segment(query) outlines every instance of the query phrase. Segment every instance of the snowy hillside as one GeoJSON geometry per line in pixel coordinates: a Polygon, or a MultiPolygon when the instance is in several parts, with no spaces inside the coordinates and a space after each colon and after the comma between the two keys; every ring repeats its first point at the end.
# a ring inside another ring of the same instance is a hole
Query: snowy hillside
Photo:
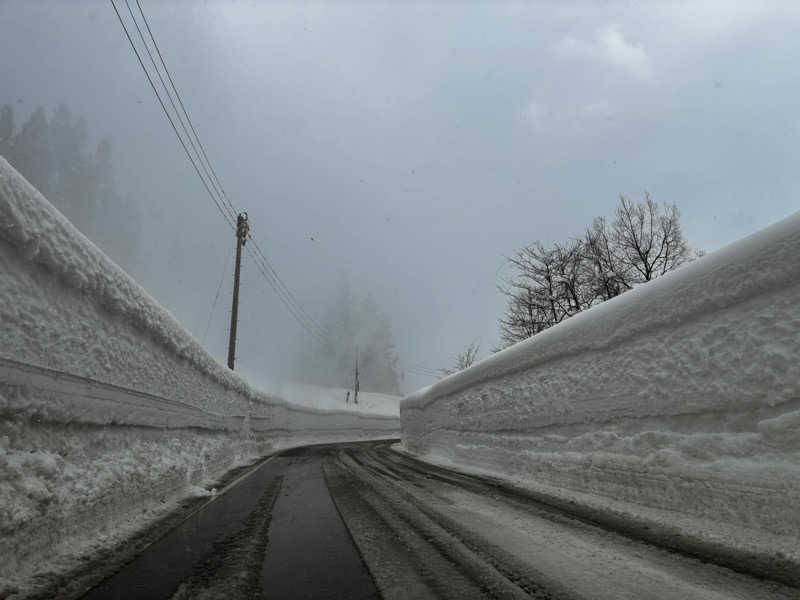
{"type": "Polygon", "coordinates": [[[279,388],[278,395],[284,398],[290,398],[293,403],[318,410],[341,410],[353,412],[365,412],[372,415],[399,416],[400,397],[386,394],[367,392],[360,392],[358,398],[358,405],[353,402],[352,390],[348,390],[341,388],[330,388],[307,384],[293,383],[284,385],[279,388]],[[350,402],[346,402],[348,392],[350,392],[350,402]]]}
{"type": "Polygon", "coordinates": [[[404,449],[420,457],[467,471],[493,475],[548,496],[676,528],[678,533],[763,555],[788,556],[800,561],[800,530],[800,319],[800,212],[768,228],[572,318],[409,397],[401,403],[404,449]]]}

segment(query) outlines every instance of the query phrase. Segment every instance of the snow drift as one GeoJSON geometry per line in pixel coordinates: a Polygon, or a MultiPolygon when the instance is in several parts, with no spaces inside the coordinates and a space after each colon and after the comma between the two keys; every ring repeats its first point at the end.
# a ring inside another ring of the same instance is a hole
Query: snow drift
{"type": "Polygon", "coordinates": [[[597,306],[404,399],[401,404],[404,449],[421,458],[470,472],[493,475],[550,497],[677,528],[681,534],[748,552],[800,560],[800,332],[800,215],[789,218],[610,301],[597,306]]]}
{"type": "Polygon", "coordinates": [[[213,358],[153,298],[77,230],[1,157],[0,162],[0,597],[4,596],[2,581],[26,582],[38,567],[105,538],[111,539],[189,493],[205,493],[200,486],[234,466],[276,449],[304,443],[396,437],[399,427],[397,400],[382,395],[360,394],[361,404],[344,406],[344,391],[337,406],[322,389],[305,388],[296,401],[260,393],[213,358]]]}

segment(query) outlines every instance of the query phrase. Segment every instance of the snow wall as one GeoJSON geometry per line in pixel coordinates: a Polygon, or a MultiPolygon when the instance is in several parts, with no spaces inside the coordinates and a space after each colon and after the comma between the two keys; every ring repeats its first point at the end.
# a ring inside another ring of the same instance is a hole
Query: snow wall
{"type": "Polygon", "coordinates": [[[154,299],[89,241],[0,156],[0,578],[19,580],[54,557],[75,552],[76,548],[115,534],[155,513],[233,467],[276,449],[305,443],[398,437],[399,411],[382,395],[360,394],[360,407],[344,406],[344,391],[335,394],[340,400],[338,410],[332,401],[303,405],[313,390],[295,403],[258,392],[208,354],[154,299]]]}
{"type": "Polygon", "coordinates": [[[641,522],[669,527],[675,535],[781,560],[800,561],[800,349],[800,212],[780,222],[521,342],[402,400],[401,407],[403,449],[420,458],[471,473],[497,477],[561,505],[582,506],[641,522]]]}

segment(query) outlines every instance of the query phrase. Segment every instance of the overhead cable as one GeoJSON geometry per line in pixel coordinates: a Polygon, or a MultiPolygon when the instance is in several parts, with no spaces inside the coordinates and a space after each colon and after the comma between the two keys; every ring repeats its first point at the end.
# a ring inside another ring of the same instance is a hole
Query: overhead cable
{"type": "Polygon", "coordinates": [[[160,105],[183,149],[204,187],[225,221],[231,228],[235,230],[235,226],[233,221],[220,204],[212,192],[208,184],[202,175],[195,161],[189,151],[157,89],[149,72],[146,67],[122,17],[116,5],[114,0],[110,0],[112,6],[117,16],[132,49],[160,105]]]}
{"type": "MultiPolygon", "coordinates": [[[[208,167],[211,173],[209,176],[215,188],[221,195],[234,215],[238,213],[226,193],[207,154],[203,145],[183,102],[182,97],[174,81],[162,55],[160,48],[153,34],[146,16],[139,1],[140,0],[136,0],[136,3],[150,38],[172,89],[181,107],[183,114],[186,119],[208,167]]],[[[194,148],[196,153],[198,149],[194,148]]]]}
{"type": "MultiPolygon", "coordinates": [[[[194,143],[180,114],[135,16],[130,6],[129,0],[124,0],[142,42],[170,103],[189,142],[197,158],[197,162],[192,156],[153,80],[114,1],[110,0],[133,51],[161,107],[192,166],[218,210],[230,227],[235,230],[234,221],[238,211],[227,195],[212,164],[192,122],[181,96],[167,67],[164,59],[140,2],[136,0],[141,16],[171,87],[197,143],[194,143]],[[206,175],[201,174],[198,162],[206,175]]],[[[305,310],[291,290],[280,277],[255,239],[249,236],[257,250],[250,252],[259,270],[289,312],[308,333],[320,340],[329,340],[322,327],[305,310]]]]}

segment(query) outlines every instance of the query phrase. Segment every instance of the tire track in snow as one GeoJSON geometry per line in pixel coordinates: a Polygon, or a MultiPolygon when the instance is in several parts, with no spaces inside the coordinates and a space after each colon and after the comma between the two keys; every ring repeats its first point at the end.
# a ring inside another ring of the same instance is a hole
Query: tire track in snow
{"type": "MultiPolygon", "coordinates": [[[[492,556],[481,550],[480,546],[464,539],[460,532],[445,524],[414,501],[413,497],[403,491],[402,485],[386,485],[387,471],[360,463],[354,455],[342,452],[336,460],[326,465],[329,481],[337,477],[349,482],[345,485],[334,485],[331,491],[340,506],[341,511],[351,517],[348,522],[357,540],[367,537],[367,527],[372,535],[384,529],[383,535],[391,535],[403,546],[407,554],[404,567],[414,566],[418,569],[417,584],[430,590],[439,598],[506,598],[511,599],[532,598],[543,600],[567,597],[563,594],[555,596],[536,582],[510,570],[492,556]],[[366,506],[374,515],[370,524],[352,516],[364,512],[366,506]],[[357,507],[352,494],[347,494],[348,490],[360,490],[361,508],[357,507]],[[383,523],[382,529],[376,521],[383,523]]],[[[376,581],[385,583],[381,590],[385,598],[406,598],[409,590],[397,590],[385,585],[386,581],[392,579],[397,568],[397,556],[387,565],[377,564],[366,556],[376,581]]],[[[398,481],[389,475],[388,479],[398,481]]]]}
{"type": "MultiPolygon", "coordinates": [[[[423,566],[416,575],[418,581],[425,582],[437,556],[444,557],[479,588],[480,594],[461,597],[501,597],[509,587],[492,588],[481,575],[488,571],[524,593],[540,598],[609,598],[708,599],[797,598],[797,590],[774,581],[751,577],[662,548],[657,540],[644,540],[621,535],[582,515],[571,515],[567,507],[553,507],[487,481],[419,464],[382,447],[355,452],[343,449],[327,466],[327,472],[352,481],[346,486],[330,485],[334,497],[386,598],[403,598],[403,593],[391,595],[392,571],[381,564],[387,557],[373,558],[375,547],[380,549],[380,521],[390,530],[388,534],[405,547],[399,554],[415,557],[423,566]],[[428,544],[415,548],[402,529],[411,530],[428,544]],[[347,494],[347,488],[360,489],[360,499],[347,494]]],[[[451,597],[438,586],[427,586],[439,597],[451,597]]]]}

